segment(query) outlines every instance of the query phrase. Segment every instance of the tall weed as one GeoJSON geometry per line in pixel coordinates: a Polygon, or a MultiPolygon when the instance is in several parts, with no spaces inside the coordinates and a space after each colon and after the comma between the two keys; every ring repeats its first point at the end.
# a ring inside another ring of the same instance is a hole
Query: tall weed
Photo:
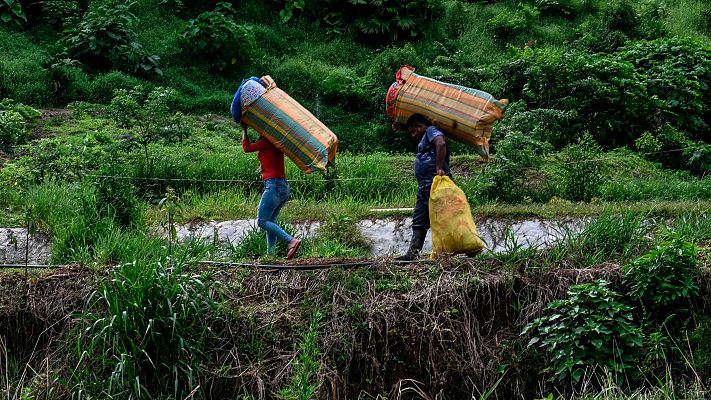
{"type": "Polygon", "coordinates": [[[85,311],[80,320],[83,327],[77,339],[75,350],[76,364],[71,370],[74,394],[80,397],[123,398],[149,399],[163,394],[178,398],[192,397],[199,390],[202,376],[201,367],[207,343],[212,337],[210,327],[217,317],[217,303],[213,298],[210,287],[214,285],[209,276],[200,276],[187,272],[184,265],[170,263],[164,260],[144,264],[136,262],[124,265],[112,275],[111,280],[100,282],[98,290],[89,297],[85,311]]]}
{"type": "Polygon", "coordinates": [[[647,244],[646,234],[649,230],[649,223],[645,214],[632,212],[624,212],[617,214],[606,211],[589,223],[585,227],[578,235],[566,235],[562,240],[558,241],[550,253],[562,258],[572,258],[580,261],[585,265],[593,265],[610,260],[628,260],[638,254],[647,244]]]}
{"type": "Polygon", "coordinates": [[[320,382],[314,382],[313,377],[320,371],[320,359],[321,353],[318,347],[318,330],[322,315],[319,311],[314,311],[312,315],[308,330],[299,344],[298,355],[292,364],[294,375],[290,384],[278,392],[280,398],[286,400],[309,400],[315,398],[320,382]]]}

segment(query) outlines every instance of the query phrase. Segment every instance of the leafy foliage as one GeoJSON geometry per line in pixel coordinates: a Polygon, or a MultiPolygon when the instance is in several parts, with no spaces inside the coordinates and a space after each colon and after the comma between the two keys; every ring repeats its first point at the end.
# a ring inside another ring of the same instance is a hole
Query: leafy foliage
{"type": "Polygon", "coordinates": [[[536,344],[547,352],[551,358],[552,365],[547,369],[554,374],[550,380],[579,382],[589,367],[604,367],[613,372],[621,372],[633,366],[634,358],[637,351],[643,344],[643,336],[633,319],[632,308],[620,301],[620,295],[608,287],[608,282],[601,280],[593,282],[571,286],[568,292],[569,298],[550,302],[546,308],[550,314],[537,319],[531,323],[524,329],[523,333],[533,332],[535,336],[529,341],[529,346],[536,344]]]}
{"type": "Polygon", "coordinates": [[[205,12],[190,21],[180,35],[182,46],[186,54],[186,60],[206,62],[213,66],[219,71],[226,72],[240,66],[244,61],[249,60],[250,51],[255,47],[255,38],[250,26],[237,24],[234,20],[233,16],[235,12],[230,3],[218,2],[214,11],[205,12]]]}
{"type": "Polygon", "coordinates": [[[668,168],[687,170],[694,174],[702,176],[711,172],[711,148],[708,143],[701,141],[695,141],[688,139],[684,133],[674,127],[670,124],[666,124],[654,135],[647,132],[636,141],[635,144],[639,150],[643,152],[644,157],[650,160],[658,162],[668,168]]]}
{"type": "Polygon", "coordinates": [[[537,170],[544,163],[544,158],[551,149],[550,145],[516,131],[507,134],[505,138],[496,144],[496,154],[495,163],[489,171],[489,181],[484,193],[488,198],[497,199],[507,202],[513,202],[520,201],[525,197],[533,195],[537,190],[531,186],[528,174],[537,170]]]}
{"type": "Polygon", "coordinates": [[[175,94],[174,90],[159,87],[146,94],[143,88],[139,86],[130,91],[122,89],[116,91],[111,103],[110,115],[120,127],[129,130],[129,135],[126,139],[129,148],[137,144],[143,148],[146,163],[150,164],[148,153],[148,145],[157,141],[172,142],[181,141],[191,135],[190,127],[184,115],[180,112],[170,113],[170,99],[175,94]]]}
{"type": "Polygon", "coordinates": [[[602,153],[598,144],[593,140],[592,136],[586,133],[580,139],[578,143],[569,145],[562,151],[564,176],[563,191],[565,198],[574,201],[589,201],[598,196],[600,192],[600,187],[603,182],[603,177],[600,169],[599,158],[602,153]]]}
{"type": "Polygon", "coordinates": [[[49,24],[55,27],[63,28],[64,27],[70,27],[80,22],[81,10],[79,2],[75,0],[46,0],[41,2],[41,8],[44,20],[49,24]]]}
{"type": "Polygon", "coordinates": [[[557,110],[565,113],[568,123],[555,130],[552,136],[556,143],[570,143],[579,133],[587,130],[604,148],[631,144],[645,132],[657,132],[667,123],[683,131],[693,132],[695,138],[708,137],[710,115],[704,101],[710,94],[711,48],[707,45],[687,39],[661,39],[653,41],[640,41],[626,45],[613,54],[588,54],[577,51],[564,52],[527,49],[520,52],[518,59],[502,66],[501,72],[506,78],[505,91],[507,97],[524,99],[530,110],[557,110]]]}
{"type": "Polygon", "coordinates": [[[518,59],[505,65],[502,71],[507,80],[506,96],[512,98],[523,98],[531,109],[553,109],[568,112],[571,118],[569,123],[559,135],[564,136],[563,143],[569,143],[581,132],[588,130],[599,143],[606,147],[618,146],[630,143],[647,128],[645,117],[652,114],[656,101],[648,95],[646,86],[631,63],[600,54],[594,55],[573,51],[562,53],[555,51],[541,51],[526,49],[521,52],[518,59]]]}
{"type": "Polygon", "coordinates": [[[506,41],[519,34],[530,30],[539,15],[539,11],[534,7],[524,4],[519,4],[518,9],[511,11],[507,9],[499,13],[487,21],[486,25],[494,37],[502,41],[506,41]]]}
{"type": "Polygon", "coordinates": [[[208,276],[198,276],[184,271],[180,265],[174,266],[167,260],[144,265],[133,263],[124,265],[107,281],[101,282],[98,289],[89,299],[82,321],[85,326],[78,338],[76,348],[79,361],[71,372],[76,384],[74,390],[105,398],[116,396],[140,399],[151,398],[159,394],[169,394],[175,398],[184,398],[200,385],[200,364],[203,357],[205,343],[212,335],[209,327],[216,317],[215,311],[217,306],[208,288],[213,284],[208,276]]]}
{"type": "Polygon", "coordinates": [[[663,310],[667,311],[680,305],[680,302],[687,300],[698,293],[699,288],[695,281],[697,262],[696,258],[697,250],[693,244],[679,239],[675,239],[658,245],[649,252],[625,267],[625,279],[631,284],[631,295],[641,301],[649,310],[654,312],[663,310]]]}
{"type": "MultiPolygon", "coordinates": [[[[325,26],[330,32],[339,34],[349,32],[361,35],[369,41],[376,40],[395,40],[412,38],[420,35],[427,26],[433,14],[441,5],[439,1],[433,0],[376,0],[372,1],[360,0],[350,0],[346,2],[339,0],[305,0],[303,8],[304,14],[325,26]]],[[[293,0],[286,0],[285,11],[289,4],[295,4],[293,0]]]]}
{"type": "Polygon", "coordinates": [[[280,11],[279,15],[282,23],[286,23],[293,17],[294,10],[298,10],[303,11],[305,4],[305,0],[285,0],[284,8],[280,11]]]}
{"type": "Polygon", "coordinates": [[[640,41],[629,44],[621,48],[617,58],[631,63],[640,74],[640,80],[646,87],[649,96],[660,99],[654,128],[658,131],[666,121],[682,131],[689,132],[695,139],[708,138],[711,133],[711,111],[706,103],[711,93],[711,46],[691,39],[681,38],[672,38],[649,41],[640,41]]]}
{"type": "Polygon", "coordinates": [[[630,0],[613,0],[606,3],[601,12],[595,19],[586,24],[582,28],[582,38],[577,42],[584,48],[594,53],[602,52],[607,53],[612,53],[625,44],[627,40],[640,37],[640,20],[634,6],[630,0]]]}
{"type": "Polygon", "coordinates": [[[0,149],[6,150],[10,150],[17,145],[25,143],[29,138],[29,130],[26,124],[34,119],[39,118],[41,114],[39,111],[31,107],[16,102],[11,99],[3,99],[0,103],[0,149]]]}
{"type": "Polygon", "coordinates": [[[158,55],[150,55],[138,40],[133,29],[137,22],[137,17],[129,10],[134,3],[125,4],[101,4],[88,11],[77,26],[69,30],[63,40],[65,50],[69,56],[80,61],[91,71],[105,71],[115,68],[140,74],[149,74],[154,73],[161,76],[162,72],[158,67],[159,59],[158,55]]]}
{"type": "Polygon", "coordinates": [[[0,3],[0,23],[13,26],[18,28],[23,26],[23,23],[27,23],[27,18],[22,8],[21,1],[19,0],[3,0],[0,3]]]}
{"type": "Polygon", "coordinates": [[[568,19],[572,19],[576,17],[582,7],[579,0],[537,0],[536,4],[541,13],[540,14],[560,17],[568,19]]]}

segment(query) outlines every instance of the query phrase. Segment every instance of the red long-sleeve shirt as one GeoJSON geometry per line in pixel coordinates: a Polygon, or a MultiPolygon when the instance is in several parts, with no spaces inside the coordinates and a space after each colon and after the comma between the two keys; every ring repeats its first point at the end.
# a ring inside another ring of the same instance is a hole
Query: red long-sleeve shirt
{"type": "Polygon", "coordinates": [[[284,154],[275,146],[265,138],[263,137],[251,144],[246,136],[242,140],[242,145],[244,152],[258,152],[257,155],[260,163],[262,174],[262,180],[266,180],[274,178],[285,178],[284,154]]]}

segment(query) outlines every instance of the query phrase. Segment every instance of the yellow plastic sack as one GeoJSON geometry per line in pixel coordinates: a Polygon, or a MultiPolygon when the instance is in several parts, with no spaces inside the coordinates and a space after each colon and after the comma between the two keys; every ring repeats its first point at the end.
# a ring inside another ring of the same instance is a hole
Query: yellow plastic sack
{"type": "Polygon", "coordinates": [[[457,254],[463,254],[476,253],[484,249],[485,245],[478,233],[466,195],[448,176],[436,176],[431,187],[429,206],[430,223],[432,232],[432,248],[431,259],[440,253],[457,254]]]}

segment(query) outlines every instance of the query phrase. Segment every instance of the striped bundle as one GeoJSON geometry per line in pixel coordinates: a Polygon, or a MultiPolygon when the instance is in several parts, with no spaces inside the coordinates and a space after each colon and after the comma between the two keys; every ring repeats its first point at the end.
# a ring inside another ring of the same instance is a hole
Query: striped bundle
{"type": "Polygon", "coordinates": [[[282,90],[278,88],[270,76],[264,76],[260,79],[254,78],[243,81],[234,97],[231,112],[234,120],[247,125],[269,140],[300,168],[304,173],[310,173],[316,170],[324,171],[334,163],[338,144],[338,140],[335,134],[306,109],[282,90]],[[255,81],[265,89],[255,87],[255,81]],[[243,88],[246,92],[242,95],[243,88]]]}
{"type": "Polygon", "coordinates": [[[488,159],[489,140],[494,123],[502,117],[508,101],[495,99],[492,95],[482,91],[461,86],[442,82],[415,74],[414,68],[407,66],[402,66],[396,75],[396,82],[390,87],[386,99],[386,115],[396,123],[404,124],[411,115],[418,113],[427,117],[437,126],[444,131],[447,136],[466,144],[472,145],[484,159],[488,159]]]}

